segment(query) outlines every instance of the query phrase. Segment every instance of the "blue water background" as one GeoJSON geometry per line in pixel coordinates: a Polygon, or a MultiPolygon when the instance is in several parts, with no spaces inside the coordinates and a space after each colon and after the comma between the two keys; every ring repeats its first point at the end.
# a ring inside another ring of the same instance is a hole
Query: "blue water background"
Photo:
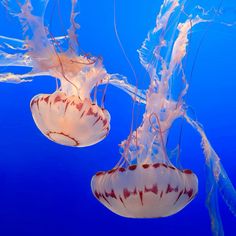
{"type": "MultiPolygon", "coordinates": [[[[199,179],[199,193],[194,201],[177,214],[168,218],[145,220],[123,218],[112,213],[98,202],[91,193],[90,184],[91,177],[98,171],[111,169],[118,161],[120,157],[118,144],[128,136],[130,127],[132,102],[129,96],[117,89],[110,86],[107,93],[105,104],[111,115],[111,132],[105,140],[95,146],[79,149],[61,146],[47,140],[37,129],[32,119],[29,107],[29,102],[34,95],[41,93],[49,93],[55,91],[55,80],[48,78],[37,78],[33,83],[16,85],[12,84],[0,84],[0,236],[7,236],[63,236],[112,235],[116,236],[145,235],[163,235],[167,236],[180,235],[211,235],[209,218],[205,203],[205,165],[198,134],[187,125],[183,128],[181,162],[184,167],[192,169],[197,175],[199,179]]],[[[236,184],[236,122],[236,59],[236,29],[213,24],[205,37],[199,53],[190,86],[188,98],[188,104],[192,106],[202,124],[213,146],[219,155],[232,181],[236,184]]],[[[84,50],[95,55],[102,55],[106,69],[111,73],[118,73],[126,75],[132,83],[135,83],[132,73],[124,58],[115,37],[113,23],[113,1],[104,0],[94,1],[81,0],[79,22],[81,26],[79,33],[79,40],[84,50]]],[[[136,51],[141,45],[147,33],[155,25],[155,18],[161,4],[160,0],[142,0],[132,1],[121,0],[117,2],[117,25],[121,40],[138,74],[140,87],[147,87],[149,80],[139,62],[136,51]]],[[[1,6],[0,11],[0,35],[21,38],[21,32],[17,21],[8,16],[6,11],[1,6]]],[[[235,236],[236,221],[220,198],[221,213],[226,236],[235,236]]],[[[189,75],[197,49],[206,27],[197,27],[192,34],[191,48],[186,69],[189,75]]],[[[64,0],[62,14],[68,15],[69,7],[64,0]]],[[[178,141],[178,125],[173,140],[178,141]]],[[[59,24],[55,24],[54,28],[55,32],[60,31],[59,24]]],[[[218,1],[209,1],[209,4],[217,5],[218,1]]],[[[14,70],[19,72],[23,70],[14,70]]]]}

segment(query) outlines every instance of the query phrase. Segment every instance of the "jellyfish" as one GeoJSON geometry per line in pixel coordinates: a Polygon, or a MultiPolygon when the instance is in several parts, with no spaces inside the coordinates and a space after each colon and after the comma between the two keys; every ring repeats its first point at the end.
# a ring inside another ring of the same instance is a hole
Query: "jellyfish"
{"type": "Polygon", "coordinates": [[[50,76],[56,79],[57,83],[57,88],[55,92],[51,94],[40,94],[35,96],[30,103],[30,107],[34,121],[41,133],[51,140],[61,145],[80,147],[89,146],[97,143],[104,139],[108,134],[110,129],[110,115],[104,106],[105,91],[102,100],[100,105],[98,104],[96,94],[98,86],[105,85],[105,89],[108,83],[118,87],[134,97],[134,94],[140,94],[140,99],[144,95],[133,86],[127,83],[126,78],[117,74],[108,74],[103,65],[102,58],[89,55],[82,50],[78,42],[76,33],[80,26],[76,21],[77,14],[77,0],[71,0],[71,4],[70,27],[65,36],[54,37],[45,22],[45,13],[49,0],[38,1],[37,5],[38,15],[34,13],[33,5],[30,0],[11,1],[6,0],[1,2],[12,14],[18,18],[22,26],[24,40],[14,39],[2,36],[0,36],[0,66],[26,67],[31,71],[25,74],[3,73],[0,74],[0,81],[14,83],[31,82],[33,77],[41,77],[50,76]],[[94,99],[91,98],[92,91],[94,91],[94,99]]]}
{"type": "Polygon", "coordinates": [[[184,71],[183,60],[186,56],[189,42],[189,32],[198,25],[212,22],[212,19],[216,19],[215,11],[206,11],[198,6],[191,10],[191,15],[187,14],[185,10],[185,1],[177,0],[165,0],[156,19],[156,26],[148,34],[139,51],[140,61],[150,78],[150,84],[146,94],[145,111],[141,125],[129,134],[128,138],[121,143],[121,159],[114,168],[108,171],[101,171],[94,175],[91,181],[91,189],[96,199],[113,212],[121,216],[132,218],[156,218],[169,216],[178,212],[194,199],[198,191],[198,178],[191,170],[175,166],[167,149],[167,143],[174,121],[178,119],[186,120],[202,137],[202,143],[208,171],[206,187],[207,191],[207,205],[211,221],[212,234],[217,235],[224,235],[219,211],[217,194],[219,191],[225,202],[235,216],[236,210],[236,192],[222,165],[219,157],[211,145],[200,123],[190,117],[188,105],[186,104],[185,97],[188,91],[189,85],[184,71]],[[180,80],[180,90],[173,87],[180,80]]]}
{"type": "Polygon", "coordinates": [[[182,209],[194,199],[198,191],[198,180],[195,174],[190,170],[179,170],[169,163],[168,165],[163,162],[157,162],[153,164],[142,164],[130,165],[126,167],[121,167],[113,169],[107,172],[99,172],[93,177],[92,184],[93,193],[99,201],[112,211],[121,216],[132,218],[155,218],[173,215],[182,209]]]}

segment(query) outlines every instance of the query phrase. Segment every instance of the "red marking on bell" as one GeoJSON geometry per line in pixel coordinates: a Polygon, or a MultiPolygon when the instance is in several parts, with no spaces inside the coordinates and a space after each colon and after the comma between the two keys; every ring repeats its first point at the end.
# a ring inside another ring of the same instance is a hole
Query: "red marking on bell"
{"type": "Polygon", "coordinates": [[[101,199],[100,198],[102,195],[95,190],[94,193],[97,199],[101,199]]]}
{"type": "Polygon", "coordinates": [[[183,191],[182,189],[178,196],[174,204],[176,204],[176,203],[179,199],[183,193],[183,191]]]}
{"type": "Polygon", "coordinates": [[[89,108],[88,113],[87,111],[87,115],[95,115],[95,113],[94,113],[92,108],[89,108]]]}
{"type": "Polygon", "coordinates": [[[112,189],[110,193],[109,192],[105,192],[106,197],[111,197],[115,199],[117,199],[117,198],[113,189],[112,189]]]}
{"type": "Polygon", "coordinates": [[[83,103],[78,103],[76,106],[76,107],[80,112],[83,106],[83,103]]]}
{"type": "Polygon", "coordinates": [[[85,111],[81,114],[80,118],[82,118],[84,115],[85,111]]]}
{"type": "Polygon", "coordinates": [[[144,164],[141,166],[145,169],[146,169],[151,165],[147,164],[144,164]]]}
{"type": "Polygon", "coordinates": [[[116,168],[114,169],[113,169],[107,172],[109,174],[115,173],[114,172],[118,169],[116,168]]]}
{"type": "Polygon", "coordinates": [[[121,167],[120,169],[119,167],[119,172],[125,172],[127,170],[125,168],[121,167]]]}
{"type": "Polygon", "coordinates": [[[111,204],[110,203],[104,195],[105,194],[101,194],[102,198],[111,206],[111,204]]]}
{"type": "Polygon", "coordinates": [[[157,184],[154,184],[151,188],[147,188],[146,185],[144,191],[145,193],[150,192],[151,192],[157,195],[158,193],[158,189],[157,184]]]}
{"type": "Polygon", "coordinates": [[[67,101],[65,108],[65,112],[66,112],[70,103],[68,102],[67,101]]]}
{"type": "Polygon", "coordinates": [[[123,200],[121,196],[119,198],[125,208],[126,208],[126,207],[123,200]]]}
{"type": "Polygon", "coordinates": [[[44,97],[44,100],[47,104],[49,100],[49,98],[51,96],[46,96],[48,97],[44,97]]]}
{"type": "Polygon", "coordinates": [[[102,117],[98,117],[96,121],[94,122],[92,126],[93,126],[98,123],[98,122],[101,118],[102,117]]]}
{"type": "Polygon", "coordinates": [[[60,96],[56,96],[54,100],[54,103],[59,102],[61,101],[61,97],[60,96]]]}
{"type": "Polygon", "coordinates": [[[160,198],[162,198],[163,194],[163,190],[160,195],[160,198]]]}
{"type": "Polygon", "coordinates": [[[139,191],[139,195],[141,202],[142,206],[143,204],[143,192],[141,191],[139,191]]]}
{"type": "Polygon", "coordinates": [[[96,172],[96,176],[100,176],[105,174],[106,173],[102,171],[97,173],[96,172]]]}
{"type": "Polygon", "coordinates": [[[51,135],[52,134],[56,134],[61,135],[67,137],[67,138],[72,140],[75,144],[74,146],[79,146],[80,144],[80,142],[74,138],[69,136],[69,135],[66,134],[62,132],[55,132],[51,131],[46,134],[51,140],[52,140],[56,142],[58,142],[52,138],[51,135]]]}
{"type": "Polygon", "coordinates": [[[104,195],[105,194],[100,193],[95,190],[94,193],[97,199],[100,200],[100,198],[102,198],[110,205],[111,205],[104,195]]]}
{"type": "Polygon", "coordinates": [[[160,167],[161,164],[160,163],[156,163],[152,165],[154,166],[152,167],[156,168],[160,167]]]}
{"type": "Polygon", "coordinates": [[[168,184],[166,192],[166,194],[170,192],[174,192],[172,191],[177,192],[178,192],[178,187],[174,188],[170,186],[172,185],[168,184]]]}
{"type": "Polygon", "coordinates": [[[137,165],[131,165],[130,167],[129,165],[129,170],[133,171],[134,170],[137,168],[137,165]]]}
{"type": "Polygon", "coordinates": [[[182,173],[188,174],[192,174],[193,172],[191,170],[187,169],[182,171],[184,172],[182,173]]]}
{"type": "Polygon", "coordinates": [[[36,104],[39,111],[39,99],[37,99],[36,104]]]}
{"type": "Polygon", "coordinates": [[[193,195],[193,189],[191,188],[188,192],[185,188],[184,193],[185,194],[187,194],[190,199],[193,195]]]}
{"type": "Polygon", "coordinates": [[[108,123],[107,119],[104,119],[103,122],[103,126],[106,126],[107,122],[108,123]]]}
{"type": "Polygon", "coordinates": [[[31,106],[30,104],[31,108],[32,108],[36,102],[35,98],[33,101],[32,99],[31,106]]]}
{"type": "Polygon", "coordinates": [[[123,189],[123,194],[125,199],[129,198],[131,195],[137,195],[137,190],[135,187],[134,191],[130,191],[126,188],[123,189]]]}

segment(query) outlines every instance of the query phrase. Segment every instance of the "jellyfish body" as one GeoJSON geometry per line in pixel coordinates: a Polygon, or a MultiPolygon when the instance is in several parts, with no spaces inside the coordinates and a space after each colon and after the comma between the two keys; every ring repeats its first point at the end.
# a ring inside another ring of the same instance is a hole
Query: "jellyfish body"
{"type": "Polygon", "coordinates": [[[82,100],[77,96],[68,96],[62,92],[56,92],[52,94],[43,94],[35,96],[31,101],[30,107],[35,123],[41,132],[49,139],[57,143],[69,146],[83,147],[92,145],[102,140],[108,135],[110,128],[110,116],[107,110],[101,108],[97,105],[93,103],[88,99],[82,100]]]}
{"type": "Polygon", "coordinates": [[[198,181],[196,176],[191,170],[184,170],[182,171],[176,168],[172,165],[167,165],[163,163],[157,163],[153,164],[132,165],[125,168],[121,167],[105,172],[98,172],[93,178],[91,183],[94,196],[104,205],[116,214],[126,217],[133,218],[158,218],[173,215],[185,207],[189,202],[193,200],[198,190],[198,181]]]}
{"type": "Polygon", "coordinates": [[[168,151],[168,142],[169,134],[173,125],[174,121],[185,116],[186,112],[186,107],[184,99],[188,89],[188,85],[183,68],[182,61],[185,56],[188,43],[188,34],[191,28],[200,23],[206,21],[193,11],[191,19],[183,17],[184,21],[180,22],[182,10],[184,6],[185,1],[177,0],[166,0],[163,4],[156,20],[156,26],[148,35],[139,51],[139,55],[140,61],[150,77],[150,84],[146,96],[146,105],[141,124],[137,129],[129,134],[128,138],[120,144],[122,157],[120,161],[113,170],[106,172],[100,172],[92,178],[92,191],[97,199],[110,210],[122,216],[134,218],[149,218],[170,216],[176,213],[185,207],[194,197],[197,193],[198,189],[198,182],[197,177],[192,171],[179,169],[172,165],[171,158],[168,151]],[[175,82],[180,80],[180,89],[174,88],[175,82]]]}
{"type": "Polygon", "coordinates": [[[186,52],[188,30],[194,25],[203,21],[198,17],[189,21],[184,22],[178,29],[179,33],[175,39],[171,41],[173,44],[171,56],[166,59],[165,50],[165,28],[174,10],[180,8],[177,0],[170,0],[163,3],[161,10],[162,11],[157,17],[157,26],[148,36],[139,52],[141,62],[149,74],[151,82],[146,97],[146,104],[145,111],[141,125],[135,131],[131,132],[128,138],[121,143],[122,161],[111,171],[99,173],[92,178],[92,190],[96,198],[109,209],[118,214],[126,217],[137,218],[150,218],[170,216],[176,213],[185,207],[196,196],[198,189],[198,181],[196,176],[192,171],[178,169],[172,165],[167,150],[167,143],[170,129],[174,121],[185,114],[183,97],[186,93],[188,87],[184,80],[181,92],[177,100],[172,96],[170,82],[175,71],[179,69],[180,63],[186,52]],[[160,49],[155,46],[160,44],[160,49]],[[158,35],[161,36],[159,40],[158,35]]]}
{"type": "Polygon", "coordinates": [[[40,76],[49,76],[55,78],[57,82],[57,91],[50,95],[41,94],[34,97],[31,102],[31,109],[34,120],[37,126],[42,133],[51,140],[60,144],[79,147],[88,146],[99,142],[108,135],[110,128],[110,116],[108,112],[104,107],[105,87],[100,104],[97,101],[97,96],[91,97],[91,91],[98,92],[97,86],[112,84],[122,89],[131,95],[138,93],[142,96],[137,89],[133,87],[126,82],[125,78],[116,74],[112,75],[108,74],[103,65],[102,59],[99,57],[88,56],[81,48],[78,42],[77,35],[77,31],[80,27],[75,19],[78,14],[77,5],[77,0],[71,0],[71,5],[70,26],[67,30],[68,35],[60,37],[54,37],[50,30],[45,24],[45,14],[48,3],[48,0],[43,0],[37,3],[37,10],[35,13],[33,3],[29,0],[20,0],[16,2],[13,0],[0,2],[15,16],[17,16],[22,26],[24,40],[12,39],[0,36],[0,66],[7,66],[26,67],[31,68],[30,72],[22,75],[11,73],[0,73],[0,82],[8,82],[17,83],[31,81],[26,78],[40,76]]]}

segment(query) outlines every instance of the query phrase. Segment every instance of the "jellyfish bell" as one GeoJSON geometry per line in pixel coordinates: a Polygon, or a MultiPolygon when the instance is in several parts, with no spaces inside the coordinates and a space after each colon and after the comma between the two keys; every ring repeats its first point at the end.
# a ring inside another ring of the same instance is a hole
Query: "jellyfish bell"
{"type": "Polygon", "coordinates": [[[46,137],[55,142],[63,145],[80,147],[89,146],[97,143],[104,139],[108,135],[110,128],[110,116],[108,111],[103,108],[100,108],[97,104],[93,103],[89,99],[81,100],[77,95],[67,96],[64,92],[57,91],[52,94],[41,94],[34,97],[31,101],[30,105],[33,118],[38,128],[46,137]]]}
{"type": "MultiPolygon", "coordinates": [[[[51,74],[60,79],[60,86],[58,90],[52,94],[40,94],[34,97],[31,101],[30,106],[33,118],[38,128],[46,137],[55,142],[63,145],[81,147],[89,146],[97,143],[104,139],[108,134],[110,130],[110,114],[102,105],[101,107],[96,103],[96,97],[94,103],[90,97],[91,90],[99,84],[102,79],[106,76],[106,72],[103,68],[101,62],[97,61],[92,61],[88,59],[80,57],[75,63],[75,59],[71,62],[69,67],[64,66],[65,70],[60,74],[56,66],[52,67],[52,71],[51,74]]],[[[60,58],[63,64],[69,63],[66,57],[63,62],[63,57],[60,58]]]]}
{"type": "Polygon", "coordinates": [[[153,164],[145,164],[131,165],[125,168],[121,167],[105,172],[98,172],[92,179],[91,185],[93,194],[102,204],[115,213],[122,216],[132,218],[156,218],[169,216],[178,212],[194,199],[198,191],[198,180],[195,174],[189,170],[180,170],[171,165],[167,165],[163,163],[157,163],[153,164]]]}

